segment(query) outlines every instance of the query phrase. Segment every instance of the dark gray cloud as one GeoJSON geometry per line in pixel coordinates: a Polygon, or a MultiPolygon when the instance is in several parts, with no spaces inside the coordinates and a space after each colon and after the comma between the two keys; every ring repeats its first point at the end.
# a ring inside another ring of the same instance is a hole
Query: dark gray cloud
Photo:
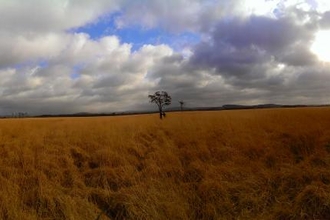
{"type": "MultiPolygon", "coordinates": [[[[215,69],[214,75],[218,75],[223,78],[224,82],[221,86],[226,86],[235,88],[237,97],[232,99],[242,103],[245,100],[264,102],[290,103],[313,103],[324,102],[326,96],[330,91],[326,86],[326,82],[330,76],[329,63],[319,62],[317,56],[310,51],[318,24],[316,20],[303,23],[295,21],[292,16],[285,16],[281,18],[272,18],[261,16],[252,16],[246,19],[236,18],[222,21],[216,26],[211,34],[211,39],[197,45],[193,51],[193,55],[189,61],[191,65],[198,69],[215,69]],[[241,94],[242,91],[247,93],[248,95],[241,94]]],[[[227,98],[217,99],[221,102],[231,102],[227,98]]]]}
{"type": "Polygon", "coordinates": [[[320,19],[320,24],[322,28],[329,29],[330,27],[330,11],[328,11],[324,13],[321,20],[320,19]]]}
{"type": "Polygon", "coordinates": [[[262,64],[274,59],[280,62],[290,65],[308,65],[315,62],[315,56],[310,52],[310,48],[315,30],[311,30],[304,25],[297,25],[289,18],[276,19],[259,16],[253,16],[248,19],[236,19],[223,21],[218,24],[213,32],[211,41],[200,44],[196,47],[194,55],[192,59],[193,63],[200,63],[207,66],[213,66],[217,68],[221,71],[227,72],[238,75],[243,72],[250,72],[253,65],[262,64]]]}

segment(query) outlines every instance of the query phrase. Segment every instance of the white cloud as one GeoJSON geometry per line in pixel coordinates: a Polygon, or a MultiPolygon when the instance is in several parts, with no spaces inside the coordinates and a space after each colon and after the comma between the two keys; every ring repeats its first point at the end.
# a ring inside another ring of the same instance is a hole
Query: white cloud
{"type": "MultiPolygon", "coordinates": [[[[19,60],[15,53],[11,53],[17,62],[26,60],[44,58],[47,64],[39,65],[37,61],[29,63],[21,68],[3,68],[0,72],[2,86],[1,93],[2,101],[6,100],[6,106],[2,113],[8,113],[18,108],[35,114],[48,113],[58,113],[59,109],[63,113],[72,113],[81,107],[83,111],[109,112],[132,108],[142,100],[147,101],[148,90],[154,87],[155,83],[147,77],[148,72],[164,58],[173,54],[173,50],[165,45],[145,45],[137,51],[131,52],[131,44],[121,43],[117,36],[106,36],[94,41],[86,34],[63,34],[56,35],[54,42],[49,38],[50,45],[44,44],[42,40],[28,42],[24,40],[16,42],[26,53],[20,53],[19,60]],[[54,108],[52,109],[47,106],[47,102],[54,108]],[[35,106],[29,105],[33,102],[35,106]]],[[[46,38],[48,35],[39,35],[46,38]]]]}
{"type": "Polygon", "coordinates": [[[1,18],[0,23],[2,31],[6,31],[19,33],[40,32],[57,31],[64,30],[85,25],[86,23],[95,22],[96,19],[105,13],[110,12],[117,9],[118,5],[117,0],[100,0],[96,1],[82,0],[31,0],[27,1],[17,0],[0,0],[0,10],[1,18]]]}

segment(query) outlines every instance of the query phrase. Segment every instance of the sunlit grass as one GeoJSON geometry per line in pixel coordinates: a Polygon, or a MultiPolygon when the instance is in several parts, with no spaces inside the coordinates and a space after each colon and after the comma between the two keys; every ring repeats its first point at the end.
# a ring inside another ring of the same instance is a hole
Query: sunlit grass
{"type": "Polygon", "coordinates": [[[276,109],[205,112],[188,112],[168,113],[165,120],[159,120],[158,114],[148,115],[117,117],[28,119],[0,119],[0,219],[98,219],[168,219],[330,219],[330,108],[303,108],[301,109],[276,109]]]}

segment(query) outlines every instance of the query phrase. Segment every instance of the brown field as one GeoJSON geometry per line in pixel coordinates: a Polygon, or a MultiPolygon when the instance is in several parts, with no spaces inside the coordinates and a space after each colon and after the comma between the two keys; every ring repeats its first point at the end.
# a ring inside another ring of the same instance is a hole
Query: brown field
{"type": "Polygon", "coordinates": [[[87,118],[7,119],[0,120],[0,219],[93,219],[330,219],[330,108],[303,108],[299,109],[278,109],[168,113],[165,120],[159,120],[157,114],[134,116],[87,118]]]}

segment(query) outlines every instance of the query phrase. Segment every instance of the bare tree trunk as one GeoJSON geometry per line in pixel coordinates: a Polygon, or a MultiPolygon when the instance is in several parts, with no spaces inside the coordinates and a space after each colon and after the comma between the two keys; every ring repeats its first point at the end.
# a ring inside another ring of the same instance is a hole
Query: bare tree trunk
{"type": "Polygon", "coordinates": [[[159,107],[159,114],[161,120],[163,116],[163,114],[162,109],[163,108],[159,107]]]}

